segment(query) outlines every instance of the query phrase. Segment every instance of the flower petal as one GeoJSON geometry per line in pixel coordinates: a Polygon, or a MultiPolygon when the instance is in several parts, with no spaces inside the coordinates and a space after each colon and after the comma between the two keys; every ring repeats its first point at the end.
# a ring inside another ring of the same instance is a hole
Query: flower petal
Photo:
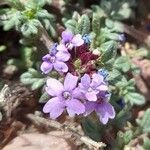
{"type": "Polygon", "coordinates": [[[60,61],[56,61],[54,64],[54,69],[59,72],[67,72],[68,71],[68,67],[65,63],[60,61]]]}
{"type": "Polygon", "coordinates": [[[87,100],[92,101],[96,101],[97,99],[97,95],[95,94],[98,94],[94,91],[90,92],[88,92],[85,94],[85,98],[86,96],[87,100]]]}
{"type": "Polygon", "coordinates": [[[82,46],[80,45],[84,44],[84,40],[83,40],[81,35],[80,34],[76,34],[78,35],[75,35],[71,41],[71,43],[75,46],[82,46]]]}
{"type": "Polygon", "coordinates": [[[72,93],[72,96],[75,98],[83,100],[85,99],[85,97],[80,88],[75,88],[72,93]]]}
{"type": "Polygon", "coordinates": [[[67,43],[70,42],[73,37],[73,33],[71,31],[67,30],[66,30],[62,32],[62,38],[63,42],[67,43]]]}
{"type": "Polygon", "coordinates": [[[81,81],[82,85],[86,87],[87,88],[89,88],[91,80],[89,75],[87,74],[85,74],[81,79],[81,81]]]}
{"type": "Polygon", "coordinates": [[[64,44],[60,44],[57,46],[57,50],[60,51],[64,52],[68,52],[68,50],[64,44]]]}
{"type": "Polygon", "coordinates": [[[104,82],[104,77],[98,74],[93,74],[92,76],[92,80],[91,85],[94,89],[95,88],[104,82]]]}
{"type": "Polygon", "coordinates": [[[108,86],[103,84],[102,84],[95,89],[102,91],[107,91],[108,90],[108,86]]]}
{"type": "Polygon", "coordinates": [[[76,99],[71,99],[73,100],[66,101],[66,108],[69,115],[70,116],[74,116],[76,113],[78,115],[84,113],[85,112],[85,108],[84,104],[80,102],[80,101],[76,99]]]}
{"type": "Polygon", "coordinates": [[[63,102],[61,101],[60,100],[58,97],[53,97],[55,98],[50,99],[45,105],[43,108],[43,112],[46,113],[50,113],[50,117],[53,119],[55,119],[60,116],[63,112],[64,108],[65,107],[63,102]]]}
{"type": "Polygon", "coordinates": [[[46,90],[49,95],[54,96],[58,96],[62,93],[63,89],[63,85],[57,80],[52,78],[49,78],[46,83],[47,85],[46,90]]]}
{"type": "Polygon", "coordinates": [[[53,64],[48,62],[43,62],[41,65],[40,70],[41,68],[41,70],[44,74],[48,74],[53,68],[53,64]]]}
{"type": "Polygon", "coordinates": [[[57,51],[56,58],[57,60],[65,62],[69,60],[71,55],[70,54],[69,52],[63,52],[59,51],[58,53],[57,51]]]}
{"type": "Polygon", "coordinates": [[[96,112],[97,110],[97,115],[99,116],[100,120],[103,124],[106,124],[108,122],[109,118],[113,119],[115,116],[115,111],[113,107],[110,103],[105,102],[101,102],[103,103],[99,104],[99,107],[98,105],[96,112]]]}
{"type": "Polygon", "coordinates": [[[50,54],[46,54],[46,55],[42,57],[43,62],[44,61],[48,61],[50,58],[51,57],[50,54]]]}
{"type": "Polygon", "coordinates": [[[70,91],[74,89],[75,88],[77,84],[78,78],[77,76],[73,76],[71,73],[67,73],[67,74],[64,81],[64,88],[66,91],[70,91]]]}
{"type": "Polygon", "coordinates": [[[85,111],[84,116],[86,116],[93,112],[94,111],[96,107],[96,103],[94,102],[87,102],[85,105],[85,111]]]}
{"type": "MultiPolygon", "coordinates": [[[[58,118],[63,112],[64,110],[63,106],[62,108],[60,108],[56,110],[52,110],[50,113],[50,118],[54,119],[58,118]]],[[[57,106],[56,105],[56,107],[57,107],[57,106]]]]}

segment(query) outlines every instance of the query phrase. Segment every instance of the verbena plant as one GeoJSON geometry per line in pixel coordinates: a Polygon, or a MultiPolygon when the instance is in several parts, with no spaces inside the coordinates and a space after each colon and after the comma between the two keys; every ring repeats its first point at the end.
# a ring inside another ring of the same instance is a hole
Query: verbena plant
{"type": "MultiPolygon", "coordinates": [[[[20,78],[22,83],[26,85],[31,85],[31,89],[34,90],[41,89],[41,96],[39,100],[40,103],[46,103],[44,106],[43,111],[50,114],[50,118],[55,119],[67,112],[71,118],[78,115],[82,116],[82,126],[86,134],[95,140],[98,140],[114,127],[118,132],[115,144],[113,145],[114,149],[118,149],[122,148],[138,135],[149,131],[149,126],[150,122],[147,117],[149,114],[149,110],[147,110],[141,122],[137,120],[137,126],[124,132],[118,130],[123,128],[132,117],[131,111],[134,105],[143,105],[145,101],[144,97],[136,91],[133,75],[139,73],[138,68],[133,64],[130,56],[121,56],[120,47],[124,42],[125,38],[122,27],[116,22],[134,16],[131,7],[136,6],[134,1],[117,0],[113,1],[109,0],[108,1],[102,0],[99,5],[93,5],[90,12],[87,14],[80,14],[76,12],[72,12],[72,17],[68,19],[68,15],[63,17],[62,21],[65,29],[61,32],[61,37],[57,37],[56,27],[56,23],[53,15],[42,7],[46,4],[46,0],[33,0],[26,3],[22,3],[17,0],[8,0],[8,8],[1,10],[3,20],[1,23],[4,27],[4,31],[14,27],[24,36],[22,41],[23,47],[21,53],[23,54],[21,60],[9,60],[8,64],[12,63],[17,65],[17,62],[20,61],[20,68],[24,67],[24,68],[29,70],[22,74],[20,78]],[[41,27],[43,32],[47,31],[51,38],[55,37],[58,41],[56,43],[51,41],[52,46],[47,48],[50,50],[43,56],[36,44],[33,48],[32,42],[26,39],[32,39],[33,35],[40,39],[41,27]],[[33,53],[38,57],[32,57],[33,53]],[[29,47],[25,46],[27,43],[29,47]]],[[[143,147],[148,145],[148,138],[144,140],[143,147]]],[[[67,0],[66,4],[70,2],[67,0]]]]}

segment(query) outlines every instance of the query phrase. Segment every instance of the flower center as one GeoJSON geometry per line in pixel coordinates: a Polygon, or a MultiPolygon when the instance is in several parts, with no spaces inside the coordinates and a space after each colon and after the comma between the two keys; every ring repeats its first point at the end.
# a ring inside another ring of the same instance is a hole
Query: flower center
{"type": "Polygon", "coordinates": [[[55,62],[56,58],[55,56],[51,56],[49,59],[50,62],[53,63],[55,62]]]}
{"type": "Polygon", "coordinates": [[[74,46],[73,45],[71,42],[69,43],[68,44],[67,42],[66,47],[71,50],[74,46]]]}
{"type": "Polygon", "coordinates": [[[70,100],[71,98],[71,94],[69,92],[65,91],[66,92],[62,92],[64,93],[62,94],[64,99],[66,100],[70,100]]]}
{"type": "Polygon", "coordinates": [[[88,89],[88,92],[92,92],[93,90],[90,86],[88,89]]]}

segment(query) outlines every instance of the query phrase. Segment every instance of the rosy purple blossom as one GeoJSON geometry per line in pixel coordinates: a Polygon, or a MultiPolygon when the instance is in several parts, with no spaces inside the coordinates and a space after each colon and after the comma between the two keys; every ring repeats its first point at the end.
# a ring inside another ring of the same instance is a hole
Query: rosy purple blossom
{"type": "Polygon", "coordinates": [[[85,108],[84,104],[80,101],[78,97],[79,97],[79,93],[77,88],[76,88],[78,80],[78,77],[73,75],[69,73],[67,73],[67,74],[64,81],[64,85],[62,85],[62,83],[55,79],[51,78],[50,77],[47,81],[47,85],[46,89],[47,93],[53,97],[46,103],[43,109],[43,110],[45,113],[49,113],[51,118],[54,119],[55,119],[61,115],[65,109],[66,109],[69,115],[69,116],[73,116],[76,114],[81,114],[85,112],[85,108]]]}
{"type": "Polygon", "coordinates": [[[68,67],[64,62],[68,61],[70,57],[70,53],[69,55],[68,51],[62,51],[57,49],[57,45],[55,44],[52,48],[49,54],[46,55],[42,58],[43,62],[41,66],[41,69],[44,74],[47,74],[52,71],[53,67],[56,71],[61,72],[66,72],[68,71],[68,67]]]}
{"type": "Polygon", "coordinates": [[[73,47],[77,47],[82,45],[83,43],[84,45],[84,40],[83,40],[81,35],[79,34],[73,35],[73,33],[71,31],[67,30],[66,30],[62,32],[62,42],[68,49],[72,49],[73,47]]]}
{"type": "Polygon", "coordinates": [[[107,123],[109,119],[113,119],[115,116],[115,111],[113,107],[110,103],[105,100],[99,100],[96,102],[87,102],[85,105],[86,111],[85,116],[89,115],[91,112],[95,111],[99,118],[102,123],[105,124],[107,123]]]}
{"type": "Polygon", "coordinates": [[[88,74],[85,74],[81,79],[81,83],[79,85],[80,90],[88,101],[97,101],[99,92],[103,91],[107,91],[108,89],[108,88],[104,81],[104,77],[99,74],[96,74],[96,73],[92,75],[92,80],[88,74]]]}
{"type": "Polygon", "coordinates": [[[95,74],[92,75],[92,80],[88,74],[85,74],[81,79],[81,83],[79,85],[80,92],[82,93],[86,100],[85,103],[85,111],[84,115],[86,116],[95,111],[99,118],[102,123],[105,124],[108,122],[109,118],[112,119],[115,117],[115,112],[113,106],[108,102],[109,96],[108,92],[108,88],[106,84],[103,76],[95,73],[95,74]]]}
{"type": "Polygon", "coordinates": [[[108,84],[106,78],[108,74],[107,70],[103,69],[97,70],[94,63],[99,56],[92,53],[89,49],[88,44],[90,41],[90,36],[86,34],[82,37],[80,34],[74,35],[70,30],[66,30],[62,32],[62,39],[60,44],[55,44],[52,48],[49,54],[45,55],[43,58],[43,62],[41,66],[41,69],[43,73],[47,74],[54,69],[59,72],[64,74],[64,84],[62,84],[59,80],[52,78],[47,79],[46,86],[46,92],[52,97],[45,105],[43,109],[44,112],[49,114],[52,119],[58,118],[64,111],[68,112],[69,116],[73,117],[73,116],[82,114],[82,115],[86,116],[93,112],[95,112],[103,124],[107,123],[109,119],[113,119],[115,116],[115,111],[113,107],[109,102],[110,94],[108,94],[108,84]],[[81,66],[78,67],[85,72],[84,74],[77,70],[75,64],[74,66],[74,61],[79,59],[81,62],[81,66]],[[66,74],[64,73],[68,72],[72,72],[66,74]],[[78,77],[73,75],[78,75],[78,77]]]}

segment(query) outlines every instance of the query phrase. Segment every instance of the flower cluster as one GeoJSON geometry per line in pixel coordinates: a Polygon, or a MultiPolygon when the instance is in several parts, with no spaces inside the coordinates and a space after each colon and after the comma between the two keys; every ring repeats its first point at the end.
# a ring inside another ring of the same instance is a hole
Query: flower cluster
{"type": "Polygon", "coordinates": [[[84,35],[83,38],[80,34],[74,35],[71,31],[65,30],[67,31],[62,32],[62,39],[59,45],[58,44],[54,44],[49,53],[43,57],[43,62],[41,66],[41,69],[44,74],[47,74],[53,70],[53,69],[59,73],[62,78],[63,75],[64,79],[63,85],[58,79],[48,77],[46,84],[46,92],[52,97],[45,105],[43,109],[44,113],[49,113],[51,118],[55,119],[61,115],[65,111],[72,117],[76,115],[81,115],[86,116],[95,111],[97,115],[102,123],[105,124],[107,123],[109,119],[113,119],[115,116],[115,111],[113,107],[109,102],[110,95],[108,91],[108,86],[106,80],[108,73],[107,71],[103,69],[97,70],[94,63],[98,57],[91,52],[88,47],[89,39],[90,39],[88,35],[84,35]]]}
{"type": "Polygon", "coordinates": [[[54,68],[56,71],[61,72],[67,72],[68,70],[68,66],[64,63],[69,60],[71,56],[68,50],[70,50],[77,46],[81,46],[84,42],[80,34],[78,34],[74,36],[71,31],[65,31],[63,32],[62,33],[62,40],[60,44],[54,44],[52,48],[49,53],[43,57],[43,62],[41,66],[41,69],[44,74],[48,74],[54,68]]]}

